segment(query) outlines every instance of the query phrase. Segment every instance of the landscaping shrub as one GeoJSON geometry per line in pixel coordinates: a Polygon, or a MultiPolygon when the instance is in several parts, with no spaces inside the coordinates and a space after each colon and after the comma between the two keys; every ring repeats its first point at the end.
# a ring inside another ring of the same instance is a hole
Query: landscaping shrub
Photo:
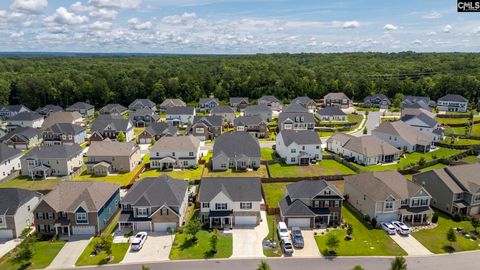
{"type": "Polygon", "coordinates": [[[457,214],[454,215],[452,219],[454,220],[452,221],[458,222],[462,221],[462,219],[461,215],[457,213],[457,214]]]}
{"type": "Polygon", "coordinates": [[[436,224],[438,221],[439,217],[437,213],[434,213],[432,216],[431,222],[436,224]]]}
{"type": "Polygon", "coordinates": [[[376,228],[377,224],[377,222],[376,218],[372,218],[371,220],[371,224],[373,228],[376,228]]]}

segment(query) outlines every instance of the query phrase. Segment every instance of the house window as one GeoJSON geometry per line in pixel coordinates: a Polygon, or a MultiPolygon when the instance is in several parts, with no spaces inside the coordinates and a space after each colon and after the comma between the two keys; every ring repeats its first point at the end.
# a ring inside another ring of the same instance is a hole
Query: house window
{"type": "Polygon", "coordinates": [[[296,158],[294,157],[292,157],[291,160],[291,162],[296,162],[296,158]]]}
{"type": "Polygon", "coordinates": [[[202,204],[202,208],[209,208],[210,206],[209,207],[209,202],[205,202],[203,203],[202,204]]]}
{"type": "Polygon", "coordinates": [[[314,208],[319,208],[320,206],[320,201],[316,200],[312,202],[314,203],[313,204],[314,208]]]}
{"type": "Polygon", "coordinates": [[[240,209],[252,209],[252,203],[250,202],[241,202],[240,205],[240,209]]]}
{"type": "Polygon", "coordinates": [[[341,206],[340,205],[340,201],[339,200],[335,200],[334,202],[334,206],[337,207],[341,206]]]}
{"type": "Polygon", "coordinates": [[[324,195],[331,195],[331,190],[325,190],[324,193],[324,195]]]}
{"type": "Polygon", "coordinates": [[[194,152],[189,152],[189,156],[194,156],[194,152]]]}
{"type": "Polygon", "coordinates": [[[291,149],[291,153],[296,153],[296,149],[291,149]]]}
{"type": "Polygon", "coordinates": [[[224,163],[222,163],[221,166],[221,168],[226,168],[226,164],[224,163]]]}
{"type": "Polygon", "coordinates": [[[162,208],[161,211],[160,215],[161,213],[162,217],[164,215],[168,215],[169,213],[168,208],[162,208]]]}
{"type": "Polygon", "coordinates": [[[50,212],[48,214],[48,219],[54,219],[54,213],[50,212]]]}
{"type": "Polygon", "coordinates": [[[476,194],[476,196],[475,194],[473,198],[474,202],[476,202],[480,201],[480,194],[476,194]]]}
{"type": "Polygon", "coordinates": [[[321,147],[318,145],[317,144],[316,149],[319,149],[321,147]]]}
{"type": "Polygon", "coordinates": [[[393,209],[393,207],[394,203],[390,201],[386,202],[385,203],[384,210],[387,211],[392,211],[393,209]]]}
{"type": "Polygon", "coordinates": [[[324,201],[324,207],[330,207],[330,201],[324,201]]]}
{"type": "Polygon", "coordinates": [[[215,206],[215,210],[227,210],[227,203],[216,203],[215,206]]]}
{"type": "Polygon", "coordinates": [[[76,213],[76,222],[79,223],[88,223],[87,214],[88,213],[82,212],[78,213],[76,213]]]}
{"type": "Polygon", "coordinates": [[[408,199],[405,199],[401,201],[401,206],[404,206],[408,205],[408,199]]]}
{"type": "Polygon", "coordinates": [[[143,216],[143,217],[148,215],[148,209],[146,208],[138,208],[137,211],[137,216],[143,216]]]}
{"type": "Polygon", "coordinates": [[[2,216],[0,216],[0,227],[4,227],[6,224],[4,220],[4,217],[2,216]]]}
{"type": "Polygon", "coordinates": [[[331,219],[334,220],[338,220],[338,213],[336,212],[331,212],[331,219]]]}

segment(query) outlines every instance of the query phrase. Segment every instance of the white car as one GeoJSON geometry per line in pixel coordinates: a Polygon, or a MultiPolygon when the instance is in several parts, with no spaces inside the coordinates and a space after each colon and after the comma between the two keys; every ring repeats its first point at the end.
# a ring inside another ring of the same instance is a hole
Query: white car
{"type": "Polygon", "coordinates": [[[282,249],[285,255],[292,255],[294,251],[292,242],[290,238],[291,237],[284,237],[280,239],[282,240],[281,241],[282,249]]]}
{"type": "Polygon", "coordinates": [[[394,221],[393,220],[392,225],[396,227],[398,233],[402,235],[409,235],[411,231],[411,229],[403,223],[399,221],[394,221]]]}
{"type": "Polygon", "coordinates": [[[290,238],[287,226],[285,223],[286,222],[279,222],[277,226],[277,231],[280,239],[285,238],[290,238]]]}
{"type": "Polygon", "coordinates": [[[147,238],[147,233],[145,232],[140,232],[138,233],[137,233],[131,243],[131,249],[136,251],[140,250],[143,246],[143,245],[147,238]]]}
{"type": "Polygon", "coordinates": [[[396,227],[394,226],[390,223],[389,223],[383,222],[385,223],[381,223],[381,228],[390,235],[392,235],[396,234],[396,227]]]}

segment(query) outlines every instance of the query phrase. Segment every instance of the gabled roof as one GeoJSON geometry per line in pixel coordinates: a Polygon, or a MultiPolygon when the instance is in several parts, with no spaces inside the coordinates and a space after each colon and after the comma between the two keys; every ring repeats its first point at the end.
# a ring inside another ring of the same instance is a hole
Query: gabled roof
{"type": "Polygon", "coordinates": [[[259,116],[242,116],[234,119],[234,126],[241,126],[254,125],[258,125],[265,122],[260,118],[262,117],[259,116]]]}
{"type": "MultiPolygon", "coordinates": [[[[143,108],[134,111],[129,114],[129,120],[133,120],[136,117],[143,117],[150,116],[155,120],[157,121],[160,120],[160,116],[154,111],[149,108],[143,108]]],[[[181,107],[174,107],[177,108],[183,108],[181,107]]]]}
{"type": "Polygon", "coordinates": [[[96,212],[102,208],[105,204],[119,189],[119,185],[111,183],[95,181],[63,181],[42,199],[56,211],[69,212],[75,212],[80,205],[86,212],[96,212]]]}
{"type": "Polygon", "coordinates": [[[237,157],[243,155],[254,158],[255,157],[260,157],[260,146],[258,140],[251,135],[247,132],[229,132],[221,135],[215,140],[213,148],[213,159],[219,155],[223,154],[230,158],[237,157]]]}
{"type": "Polygon", "coordinates": [[[409,125],[402,121],[383,121],[377,128],[373,130],[373,133],[378,132],[399,137],[400,137],[407,142],[412,145],[416,145],[417,144],[421,145],[430,144],[433,140],[433,136],[422,132],[415,128],[409,125]]]}
{"type": "Polygon", "coordinates": [[[166,114],[175,115],[194,115],[195,113],[195,108],[191,106],[177,106],[175,107],[168,107],[166,110],[166,114]]]}
{"type": "Polygon", "coordinates": [[[237,177],[231,177],[229,178],[202,178],[200,183],[199,200],[202,202],[208,202],[215,198],[221,191],[229,198],[234,202],[241,202],[262,201],[261,187],[261,183],[260,178],[237,177]]]}
{"type": "Polygon", "coordinates": [[[171,135],[173,136],[177,134],[178,132],[178,128],[174,126],[168,124],[164,122],[157,122],[159,123],[154,123],[150,124],[145,130],[147,130],[145,131],[152,135],[171,135]]]}
{"type": "Polygon", "coordinates": [[[427,116],[434,119],[435,118],[435,114],[430,111],[430,107],[429,109],[422,108],[418,108],[404,107],[401,111],[401,115],[404,116],[412,115],[414,116],[418,115],[422,113],[426,114],[427,116]]]}
{"type": "Polygon", "coordinates": [[[265,113],[272,114],[272,112],[271,108],[266,105],[262,104],[258,105],[249,105],[245,107],[244,111],[245,115],[255,113],[265,113]]]}
{"type": "Polygon", "coordinates": [[[361,154],[367,157],[375,156],[380,155],[392,155],[401,152],[398,149],[386,142],[373,135],[357,137],[344,133],[336,132],[326,141],[328,142],[337,141],[341,142],[343,148],[347,149],[354,152],[361,154]]]}
{"type": "Polygon", "coordinates": [[[100,112],[105,113],[112,113],[110,112],[115,111],[121,114],[126,111],[127,111],[127,108],[125,106],[118,104],[108,104],[106,105],[100,109],[100,112]]]}
{"type": "Polygon", "coordinates": [[[430,97],[426,96],[414,96],[406,95],[408,96],[404,96],[402,103],[417,103],[421,101],[423,103],[428,105],[430,102],[430,97]]]}
{"type": "Polygon", "coordinates": [[[93,156],[123,156],[123,157],[132,155],[134,153],[139,149],[137,145],[133,142],[128,142],[106,141],[92,141],[86,154],[88,157],[93,156]]]}
{"type": "Polygon", "coordinates": [[[155,143],[151,149],[151,151],[158,152],[184,152],[197,151],[199,148],[201,143],[199,139],[193,136],[174,136],[172,137],[164,136],[155,143]]]}
{"type": "Polygon", "coordinates": [[[308,109],[300,104],[298,103],[291,103],[291,104],[283,108],[282,112],[295,113],[308,113],[308,109]]]}
{"type": "Polygon", "coordinates": [[[55,134],[70,134],[75,135],[80,133],[86,131],[86,128],[79,125],[68,123],[59,123],[53,125],[45,130],[47,132],[51,132],[55,134]]]}
{"type": "Polygon", "coordinates": [[[136,99],[129,105],[129,109],[133,109],[136,105],[140,105],[145,107],[148,108],[152,108],[156,106],[156,104],[152,101],[149,99],[136,99]]]}
{"type": "Polygon", "coordinates": [[[450,166],[442,169],[435,170],[435,172],[440,170],[444,170],[447,175],[457,183],[463,190],[467,191],[472,194],[477,193],[480,188],[480,163],[473,163],[475,164],[470,164],[454,166],[450,166]]]}
{"type": "Polygon", "coordinates": [[[40,147],[35,147],[31,149],[31,151],[24,155],[21,159],[70,159],[75,156],[81,154],[83,149],[77,143],[72,145],[55,145],[40,147]]]}
{"type": "Polygon", "coordinates": [[[345,93],[341,92],[331,92],[324,96],[324,100],[327,99],[332,99],[336,100],[343,99],[349,99],[346,95],[345,93]]]}
{"type": "Polygon", "coordinates": [[[6,161],[23,155],[23,152],[20,150],[9,147],[5,144],[4,143],[0,143],[0,163],[2,163],[6,161]]]}
{"type": "Polygon", "coordinates": [[[94,106],[84,102],[77,102],[72,105],[68,107],[67,106],[67,110],[78,110],[83,109],[87,110],[94,109],[94,106]]]}
{"type": "Polygon", "coordinates": [[[314,100],[307,96],[301,96],[294,98],[291,102],[291,104],[295,104],[294,103],[303,105],[304,106],[309,106],[307,105],[312,104],[316,105],[316,102],[314,100]]]}
{"type": "Polygon", "coordinates": [[[317,110],[316,114],[321,115],[321,116],[324,115],[328,116],[333,115],[337,115],[335,116],[342,115],[346,115],[342,110],[335,106],[327,106],[319,110],[317,110]]]}
{"type": "Polygon", "coordinates": [[[50,105],[45,105],[47,106],[37,108],[35,111],[36,112],[43,115],[47,115],[51,113],[56,112],[63,111],[63,108],[59,106],[55,105],[48,104],[50,105]]]}
{"type": "Polygon", "coordinates": [[[414,119],[417,119],[424,123],[427,126],[431,128],[435,127],[438,123],[435,119],[430,117],[426,114],[422,112],[423,113],[421,113],[417,115],[404,115],[401,119],[401,121],[406,122],[408,122],[414,119]]]}
{"type": "Polygon", "coordinates": [[[282,216],[291,217],[310,217],[315,215],[315,213],[304,203],[300,200],[293,200],[288,196],[285,197],[279,201],[279,206],[282,216]]]}
{"type": "Polygon", "coordinates": [[[30,112],[24,111],[26,112],[21,112],[9,118],[9,121],[32,121],[40,119],[43,119],[43,116],[35,112],[30,112]]]}
{"type": "Polygon", "coordinates": [[[468,99],[460,95],[456,94],[448,94],[438,99],[438,101],[444,101],[461,102],[468,102],[468,99]]]}
{"type": "Polygon", "coordinates": [[[44,121],[42,125],[42,128],[46,128],[58,123],[73,123],[73,122],[81,120],[82,118],[81,114],[78,112],[66,112],[63,111],[59,112],[54,112],[50,114],[49,115],[44,121]]]}
{"type": "Polygon", "coordinates": [[[13,137],[15,135],[25,139],[27,141],[28,141],[34,137],[37,136],[41,135],[42,130],[30,127],[20,127],[18,128],[17,128],[5,135],[1,138],[0,139],[2,142],[6,141],[13,137]]]}
{"type": "Polygon", "coordinates": [[[263,101],[270,103],[275,102],[282,103],[279,99],[274,96],[270,95],[263,95],[265,96],[261,96],[258,100],[263,101]]]}
{"type": "Polygon", "coordinates": [[[212,102],[219,104],[219,99],[217,98],[200,98],[199,100],[199,104],[204,104],[212,102]]]}
{"type": "Polygon", "coordinates": [[[219,105],[211,110],[212,115],[213,114],[218,113],[224,114],[222,113],[228,113],[235,114],[235,112],[232,107],[225,105],[219,105]]]}
{"type": "Polygon", "coordinates": [[[313,123],[316,121],[315,120],[312,113],[306,112],[283,112],[279,114],[278,119],[278,123],[282,123],[287,120],[289,119],[294,122],[303,123],[313,123]]]}
{"type": "Polygon", "coordinates": [[[186,103],[180,99],[176,99],[177,98],[173,99],[165,99],[160,105],[160,107],[172,107],[177,106],[181,107],[182,106],[186,106],[186,103]]]}
{"type": "Polygon", "coordinates": [[[15,188],[0,188],[0,216],[5,215],[13,215],[17,212],[18,208],[35,197],[39,197],[43,196],[38,192],[21,189],[15,188]]]}
{"type": "Polygon", "coordinates": [[[298,145],[304,145],[321,144],[321,140],[317,133],[311,130],[281,130],[277,137],[279,141],[280,137],[281,137],[285,146],[289,146],[290,145],[294,142],[298,145]]]}
{"type": "Polygon", "coordinates": [[[382,94],[375,94],[375,95],[364,98],[364,102],[372,102],[378,99],[378,100],[387,102],[389,104],[391,103],[389,98],[386,95],[382,94]]]}
{"type": "Polygon", "coordinates": [[[238,103],[245,102],[248,104],[249,102],[249,98],[247,97],[230,97],[229,100],[229,102],[234,104],[238,103]]]}
{"type": "Polygon", "coordinates": [[[17,112],[18,113],[24,111],[31,111],[30,109],[23,105],[0,105],[0,110],[5,110],[13,112],[17,112]]]}
{"type": "Polygon", "coordinates": [[[208,126],[221,127],[223,123],[223,117],[221,116],[214,115],[210,116],[194,116],[193,122],[193,126],[194,125],[198,123],[204,123],[208,126]]]}
{"type": "Polygon", "coordinates": [[[332,184],[324,180],[318,180],[305,180],[286,185],[287,193],[291,200],[300,199],[312,199],[316,197],[320,192],[327,188],[336,193],[329,196],[338,196],[339,198],[343,198],[342,193],[332,184]]]}
{"type": "Polygon", "coordinates": [[[106,115],[102,115],[98,117],[91,123],[91,125],[90,129],[92,133],[97,132],[103,132],[109,125],[113,130],[125,132],[129,129],[129,127],[132,127],[131,121],[120,116],[106,115]]]}

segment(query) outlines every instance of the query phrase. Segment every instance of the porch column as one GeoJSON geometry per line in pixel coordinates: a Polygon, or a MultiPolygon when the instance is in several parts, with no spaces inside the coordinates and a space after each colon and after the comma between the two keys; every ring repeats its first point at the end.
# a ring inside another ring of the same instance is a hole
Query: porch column
{"type": "Polygon", "coordinates": [[[213,227],[212,226],[212,219],[213,218],[209,217],[209,228],[213,227]]]}
{"type": "Polygon", "coordinates": [[[152,222],[149,223],[150,229],[150,231],[153,232],[153,229],[152,222]]]}
{"type": "Polygon", "coordinates": [[[71,234],[70,230],[70,226],[67,226],[68,232],[68,233],[69,238],[71,234]]]}
{"type": "Polygon", "coordinates": [[[55,226],[55,232],[57,236],[58,234],[58,228],[59,227],[55,226]]]}
{"type": "Polygon", "coordinates": [[[401,222],[404,222],[404,215],[401,215],[401,222]]]}
{"type": "Polygon", "coordinates": [[[421,224],[423,224],[424,220],[424,214],[421,214],[421,224]]]}
{"type": "Polygon", "coordinates": [[[230,221],[230,229],[234,228],[233,227],[233,217],[229,217],[230,221]]]}
{"type": "Polygon", "coordinates": [[[329,226],[330,216],[331,215],[327,215],[327,228],[329,226]]]}

